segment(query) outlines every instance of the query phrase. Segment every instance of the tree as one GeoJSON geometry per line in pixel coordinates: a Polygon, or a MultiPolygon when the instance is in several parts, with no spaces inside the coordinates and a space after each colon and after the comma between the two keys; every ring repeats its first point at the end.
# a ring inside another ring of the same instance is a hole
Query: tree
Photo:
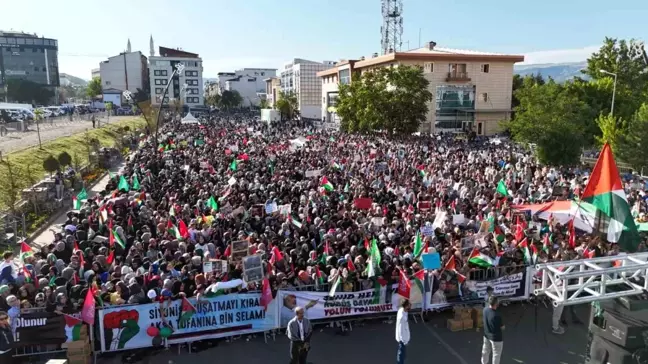
{"type": "Polygon", "coordinates": [[[259,106],[260,109],[269,109],[271,108],[269,102],[266,98],[262,98],[260,101],[259,106]]]}
{"type": "Polygon", "coordinates": [[[19,199],[20,193],[22,188],[19,182],[21,179],[21,174],[16,165],[7,158],[7,159],[0,161],[0,200],[5,206],[9,208],[12,213],[15,213],[15,207],[19,199]]]}
{"type": "Polygon", "coordinates": [[[411,66],[400,66],[395,68],[380,68],[376,70],[363,73],[360,78],[340,87],[336,111],[342,120],[341,128],[349,132],[366,132],[378,130],[384,130],[390,133],[408,134],[418,131],[421,123],[426,120],[428,111],[428,104],[432,99],[432,94],[429,90],[429,81],[425,78],[421,67],[411,66]]]}
{"type": "Polygon", "coordinates": [[[612,149],[615,154],[617,151],[618,143],[621,135],[626,128],[626,122],[622,119],[615,117],[611,114],[605,115],[601,114],[596,120],[596,124],[598,125],[601,132],[601,136],[597,136],[596,138],[598,142],[601,146],[606,143],[608,143],[612,149]]]}
{"type": "Polygon", "coordinates": [[[155,131],[157,123],[158,109],[153,107],[150,100],[146,100],[137,104],[138,108],[140,109],[144,118],[147,123],[148,128],[150,132],[155,131]]]}
{"type": "Polygon", "coordinates": [[[64,151],[60,153],[58,157],[58,161],[61,166],[70,166],[72,161],[72,157],[65,151],[64,151]]]}
{"type": "Polygon", "coordinates": [[[43,169],[51,174],[58,170],[60,166],[59,161],[51,155],[50,154],[43,162],[43,169]]]}
{"type": "Polygon", "coordinates": [[[220,94],[212,93],[214,94],[210,94],[205,97],[205,102],[206,106],[215,107],[220,107],[221,105],[221,96],[220,94]]]}
{"type": "Polygon", "coordinates": [[[7,94],[9,98],[19,103],[27,103],[32,104],[32,103],[44,105],[49,104],[50,99],[54,96],[54,92],[46,87],[34,82],[22,79],[9,79],[7,82],[7,94]]]}
{"type": "Polygon", "coordinates": [[[88,84],[86,88],[86,92],[87,96],[93,99],[99,95],[102,94],[103,90],[102,87],[101,78],[97,77],[94,77],[88,84]]]}
{"type": "Polygon", "coordinates": [[[617,147],[619,159],[629,164],[639,171],[648,167],[648,102],[642,105],[629,123],[625,133],[619,136],[617,147]]]}
{"type": "Polygon", "coordinates": [[[275,108],[280,112],[281,120],[292,120],[298,107],[298,99],[297,94],[291,91],[285,92],[279,91],[278,95],[278,99],[275,103],[275,108]]]}
{"type": "Polygon", "coordinates": [[[537,84],[533,79],[524,79],[525,86],[516,91],[516,96],[521,104],[515,109],[516,115],[515,119],[507,123],[516,141],[536,144],[538,157],[541,162],[554,165],[572,165],[578,163],[582,148],[584,144],[583,135],[583,128],[589,121],[589,107],[563,85],[558,84],[552,80],[543,85],[537,84]]]}
{"type": "Polygon", "coordinates": [[[132,95],[134,103],[138,104],[142,102],[144,102],[150,100],[150,94],[145,91],[137,87],[137,91],[132,95]]]}
{"type": "Polygon", "coordinates": [[[227,110],[235,108],[238,108],[241,104],[243,100],[239,92],[235,90],[232,91],[226,90],[221,93],[220,99],[220,107],[227,110]]]}

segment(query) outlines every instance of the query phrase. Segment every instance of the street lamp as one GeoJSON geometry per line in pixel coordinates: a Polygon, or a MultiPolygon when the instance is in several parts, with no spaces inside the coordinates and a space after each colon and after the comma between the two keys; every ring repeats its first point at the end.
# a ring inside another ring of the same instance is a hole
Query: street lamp
{"type": "Polygon", "coordinates": [[[611,115],[614,115],[615,95],[616,91],[617,79],[617,74],[604,70],[600,70],[599,72],[603,74],[605,74],[613,76],[614,78],[613,92],[611,106],[611,115]]]}
{"type": "Polygon", "coordinates": [[[161,110],[165,99],[168,92],[169,87],[173,78],[176,74],[180,74],[184,71],[185,65],[182,63],[177,63],[173,72],[169,78],[163,93],[159,108],[156,122],[155,141],[155,145],[159,144],[158,143],[159,127],[161,110]]]}

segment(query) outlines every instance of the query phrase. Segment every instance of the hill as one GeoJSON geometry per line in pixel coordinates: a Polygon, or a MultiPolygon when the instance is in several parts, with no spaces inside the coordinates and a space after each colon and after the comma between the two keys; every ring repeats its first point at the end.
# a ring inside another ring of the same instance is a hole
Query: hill
{"type": "Polygon", "coordinates": [[[541,74],[544,78],[551,77],[557,82],[563,82],[572,79],[577,76],[584,78],[588,78],[579,71],[587,67],[587,61],[571,63],[539,64],[519,65],[514,66],[514,72],[522,76],[533,74],[541,74]]]}
{"type": "Polygon", "coordinates": [[[88,81],[85,80],[75,76],[70,75],[65,73],[61,73],[60,76],[62,86],[64,82],[63,79],[65,79],[69,81],[68,85],[77,86],[83,86],[83,87],[87,86],[88,82],[88,81]]]}

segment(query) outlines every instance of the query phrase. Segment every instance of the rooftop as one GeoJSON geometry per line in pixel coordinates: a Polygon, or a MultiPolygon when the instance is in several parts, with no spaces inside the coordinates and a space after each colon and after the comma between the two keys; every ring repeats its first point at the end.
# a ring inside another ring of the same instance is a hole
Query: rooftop
{"type": "Polygon", "coordinates": [[[166,57],[189,58],[200,58],[199,54],[195,53],[187,52],[183,50],[178,48],[179,49],[169,48],[160,46],[158,54],[162,57],[166,57]]]}

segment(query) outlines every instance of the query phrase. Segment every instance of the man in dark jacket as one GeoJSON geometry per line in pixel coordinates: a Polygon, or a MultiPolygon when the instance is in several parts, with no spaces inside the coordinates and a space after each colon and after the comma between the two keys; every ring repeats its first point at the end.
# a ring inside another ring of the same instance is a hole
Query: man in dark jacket
{"type": "Polygon", "coordinates": [[[481,363],[484,364],[489,364],[491,355],[492,352],[493,364],[500,364],[501,356],[503,345],[503,337],[502,332],[504,329],[504,325],[501,317],[497,310],[499,302],[496,296],[490,296],[488,300],[488,307],[484,308],[483,313],[483,326],[484,338],[481,363]]]}
{"type": "Polygon", "coordinates": [[[295,311],[296,315],[292,320],[290,320],[287,326],[287,335],[290,341],[291,364],[306,364],[307,356],[310,349],[310,339],[313,331],[310,321],[304,317],[304,309],[301,307],[296,307],[295,311]]]}
{"type": "Polygon", "coordinates": [[[12,357],[13,353],[13,349],[12,347],[14,339],[8,319],[9,319],[8,313],[0,310],[0,363],[5,364],[10,364],[14,362],[12,357]]]}

